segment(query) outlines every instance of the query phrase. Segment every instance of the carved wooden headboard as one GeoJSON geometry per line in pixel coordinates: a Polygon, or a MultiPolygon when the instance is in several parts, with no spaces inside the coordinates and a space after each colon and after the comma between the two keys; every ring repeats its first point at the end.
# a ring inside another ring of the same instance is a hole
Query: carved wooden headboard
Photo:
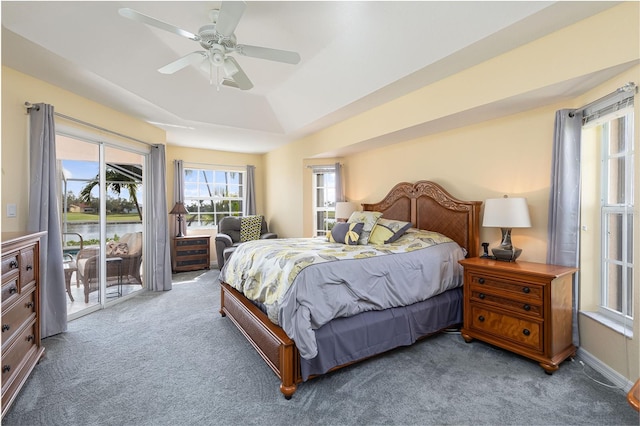
{"type": "Polygon", "coordinates": [[[430,181],[419,181],[414,183],[403,182],[395,185],[382,201],[372,204],[362,204],[364,211],[377,211],[383,213],[383,218],[411,222],[416,228],[438,232],[451,238],[468,251],[468,257],[477,257],[480,251],[479,236],[479,225],[481,201],[464,201],[456,199],[439,185],[430,181]]]}

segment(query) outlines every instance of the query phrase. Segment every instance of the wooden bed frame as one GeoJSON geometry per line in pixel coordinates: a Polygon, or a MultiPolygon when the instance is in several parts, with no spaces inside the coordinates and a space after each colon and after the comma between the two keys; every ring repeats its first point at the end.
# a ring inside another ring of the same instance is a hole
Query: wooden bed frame
{"type": "MultiPolygon", "coordinates": [[[[384,218],[412,222],[416,228],[438,232],[450,237],[468,251],[468,257],[477,257],[479,253],[479,217],[481,201],[462,201],[455,198],[437,184],[429,181],[420,181],[414,184],[403,182],[396,185],[381,202],[373,204],[363,204],[363,210],[382,212],[384,218]]],[[[221,283],[221,315],[229,317],[232,321],[281,380],[280,390],[288,400],[292,397],[302,379],[300,371],[300,357],[295,344],[280,327],[270,321],[266,315],[239,292],[225,283],[221,283]]],[[[346,366],[334,367],[333,370],[346,366]]]]}

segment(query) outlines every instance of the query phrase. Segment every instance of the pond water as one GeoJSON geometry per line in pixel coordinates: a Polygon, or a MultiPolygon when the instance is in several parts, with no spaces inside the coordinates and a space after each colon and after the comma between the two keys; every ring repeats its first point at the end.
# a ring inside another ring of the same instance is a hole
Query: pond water
{"type": "MultiPolygon", "coordinates": [[[[68,222],[66,225],[66,230],[62,232],[72,232],[80,234],[85,241],[95,239],[99,239],[99,224],[95,222],[68,222]]],[[[121,236],[126,233],[135,232],[142,232],[143,228],[142,223],[136,223],[126,222],[122,223],[114,222],[109,222],[106,226],[106,234],[107,240],[113,239],[115,235],[121,236]]],[[[79,241],[76,235],[63,235],[66,241],[79,241]]]]}

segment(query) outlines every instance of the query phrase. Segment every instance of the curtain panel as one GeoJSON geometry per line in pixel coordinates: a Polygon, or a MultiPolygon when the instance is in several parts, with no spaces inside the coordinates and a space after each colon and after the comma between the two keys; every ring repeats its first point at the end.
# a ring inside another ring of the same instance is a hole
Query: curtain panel
{"type": "Polygon", "coordinates": [[[152,266],[151,271],[151,279],[146,282],[146,288],[155,291],[164,291],[172,289],[172,284],[168,214],[169,210],[166,197],[166,161],[164,145],[155,145],[151,147],[150,158],[150,183],[149,181],[151,203],[150,216],[151,227],[149,227],[149,236],[147,240],[151,242],[150,249],[145,255],[152,266]]]}
{"type": "Polygon", "coordinates": [[[257,209],[256,205],[255,182],[255,166],[251,165],[247,165],[246,170],[246,194],[245,215],[255,215],[257,209]]]}
{"type": "Polygon", "coordinates": [[[344,193],[344,187],[343,166],[339,162],[335,162],[335,199],[336,203],[346,201],[344,193]]]}
{"type": "MultiPolygon", "coordinates": [[[[575,267],[579,266],[581,173],[580,152],[582,121],[582,115],[574,110],[564,109],[556,112],[554,134],[548,226],[548,240],[547,263],[575,267]]],[[[579,306],[579,272],[574,275],[573,288],[573,342],[575,346],[579,346],[578,312],[579,306]]]]}
{"type": "Polygon", "coordinates": [[[63,255],[57,185],[59,179],[57,174],[54,111],[54,106],[40,103],[29,109],[30,182],[29,201],[29,214],[27,230],[31,232],[47,231],[41,239],[40,260],[40,295],[41,337],[45,338],[67,330],[67,307],[63,261],[63,255]]]}
{"type": "MultiPolygon", "coordinates": [[[[173,204],[170,206],[168,212],[178,202],[184,202],[185,181],[184,180],[184,167],[183,160],[174,160],[174,175],[173,204]]],[[[176,217],[172,215],[169,226],[171,236],[178,235],[178,226],[182,227],[182,234],[187,236],[187,221],[184,220],[178,224],[176,217]]]]}

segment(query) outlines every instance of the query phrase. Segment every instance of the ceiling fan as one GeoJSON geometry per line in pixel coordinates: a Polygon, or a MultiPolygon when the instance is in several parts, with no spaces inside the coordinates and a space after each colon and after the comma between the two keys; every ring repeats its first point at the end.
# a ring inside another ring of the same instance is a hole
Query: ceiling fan
{"type": "Polygon", "coordinates": [[[195,51],[158,69],[161,73],[172,74],[190,65],[199,65],[210,74],[210,81],[213,85],[215,70],[215,80],[219,90],[219,84],[244,90],[252,89],[253,84],[235,59],[228,54],[235,53],[256,58],[291,64],[296,64],[300,62],[300,55],[295,52],[256,46],[238,44],[234,32],[246,8],[246,3],[242,1],[221,2],[220,9],[210,10],[209,17],[212,22],[203,26],[195,34],[128,8],[119,8],[119,15],[178,35],[200,43],[204,51],[195,51]],[[223,79],[218,78],[221,70],[224,74],[223,79]]]}

